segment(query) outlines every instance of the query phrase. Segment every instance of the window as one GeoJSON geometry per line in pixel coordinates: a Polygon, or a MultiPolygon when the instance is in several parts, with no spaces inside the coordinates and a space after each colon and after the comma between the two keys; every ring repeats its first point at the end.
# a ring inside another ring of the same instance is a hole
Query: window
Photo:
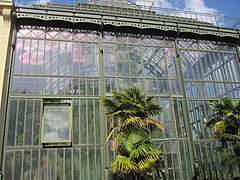
{"type": "Polygon", "coordinates": [[[71,113],[71,104],[69,100],[48,100],[44,102],[43,122],[42,129],[42,144],[45,146],[70,146],[71,144],[71,113]]]}

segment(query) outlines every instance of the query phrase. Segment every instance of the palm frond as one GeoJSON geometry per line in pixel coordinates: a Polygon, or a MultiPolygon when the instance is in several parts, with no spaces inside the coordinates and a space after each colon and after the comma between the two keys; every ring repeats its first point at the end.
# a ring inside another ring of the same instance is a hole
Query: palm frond
{"type": "Polygon", "coordinates": [[[136,159],[140,159],[138,158],[142,159],[146,154],[148,150],[145,145],[143,148],[143,146],[139,146],[138,148],[133,150],[130,155],[131,158],[136,159]]]}
{"type": "Polygon", "coordinates": [[[149,140],[148,134],[149,135],[147,131],[144,131],[144,129],[133,129],[132,132],[127,135],[127,139],[128,143],[132,144],[133,146],[138,144],[139,143],[145,142],[145,141],[149,140]]]}
{"type": "Polygon", "coordinates": [[[121,126],[117,126],[113,128],[108,135],[105,143],[106,145],[108,143],[111,137],[115,131],[115,130],[119,128],[121,126]]]}
{"type": "Polygon", "coordinates": [[[144,171],[152,168],[155,164],[160,158],[159,154],[160,155],[161,154],[157,151],[153,150],[149,151],[146,151],[148,152],[144,155],[146,156],[138,162],[139,166],[139,169],[142,171],[144,171]]]}
{"type": "Polygon", "coordinates": [[[100,99],[100,100],[105,108],[109,111],[113,111],[113,109],[117,108],[117,103],[113,100],[109,98],[103,97],[101,98],[100,99]]]}
{"type": "Polygon", "coordinates": [[[116,136],[116,140],[118,141],[119,145],[116,150],[122,155],[123,155],[129,156],[130,152],[131,154],[132,148],[133,145],[127,141],[126,136],[125,136],[122,134],[118,133],[116,136]]]}
{"type": "Polygon", "coordinates": [[[147,144],[142,144],[139,146],[138,147],[136,150],[139,152],[139,156],[140,154],[142,158],[145,157],[149,150],[149,146],[147,146],[151,144],[149,143],[145,143],[147,144]]]}
{"type": "Polygon", "coordinates": [[[119,102],[120,102],[125,99],[128,99],[128,97],[126,97],[126,95],[122,93],[118,92],[112,92],[114,101],[119,102]]]}
{"type": "Polygon", "coordinates": [[[145,125],[144,124],[141,118],[139,117],[131,117],[127,119],[126,119],[122,125],[121,128],[123,130],[130,127],[137,127],[141,128],[145,125]]]}
{"type": "Polygon", "coordinates": [[[227,133],[223,133],[219,135],[219,137],[224,139],[228,141],[240,141],[240,135],[238,135],[227,133]]]}
{"type": "Polygon", "coordinates": [[[140,90],[140,88],[133,86],[128,88],[127,88],[123,90],[123,92],[134,100],[140,101],[139,100],[145,99],[146,95],[143,91],[140,90]]]}
{"type": "Polygon", "coordinates": [[[225,122],[223,121],[220,121],[216,122],[213,126],[213,127],[215,134],[218,133],[222,133],[226,131],[227,126],[225,122]]]}
{"type": "Polygon", "coordinates": [[[126,116],[127,117],[131,115],[132,114],[132,110],[128,109],[120,109],[112,112],[108,112],[107,115],[111,117],[120,117],[118,116],[122,117],[126,116]]]}
{"type": "Polygon", "coordinates": [[[131,132],[128,128],[128,131],[122,131],[122,132],[117,134],[116,139],[118,140],[119,144],[117,151],[122,155],[124,154],[128,156],[131,156],[131,153],[133,153],[133,151],[138,150],[140,154],[147,148],[148,150],[151,146],[152,147],[148,132],[143,129],[132,129],[131,132]],[[141,148],[140,149],[140,150],[137,149],[141,148]]]}
{"type": "Polygon", "coordinates": [[[225,158],[222,156],[227,156],[227,157],[231,155],[232,152],[231,149],[227,148],[222,148],[222,146],[218,146],[213,148],[213,153],[218,156],[222,158],[225,158]]]}
{"type": "Polygon", "coordinates": [[[154,162],[155,161],[151,161],[147,159],[143,159],[138,162],[139,170],[141,171],[145,171],[151,168],[152,168],[152,166],[154,162]]]}
{"type": "Polygon", "coordinates": [[[117,173],[120,172],[120,174],[125,174],[139,170],[138,169],[137,164],[131,160],[131,158],[119,155],[118,155],[112,164],[112,171],[113,173],[117,173]]]}
{"type": "Polygon", "coordinates": [[[150,96],[146,98],[146,102],[149,103],[153,103],[153,100],[156,98],[154,96],[150,96]]]}
{"type": "Polygon", "coordinates": [[[210,127],[215,124],[215,123],[219,121],[219,118],[214,117],[212,118],[204,124],[204,127],[208,128],[209,127],[210,127]]]}
{"type": "Polygon", "coordinates": [[[157,128],[163,131],[164,129],[164,124],[160,122],[155,119],[151,118],[147,118],[143,121],[145,121],[146,125],[147,126],[151,128],[152,129],[157,128]]]}
{"type": "Polygon", "coordinates": [[[163,112],[163,108],[160,108],[162,107],[156,104],[150,103],[146,105],[146,113],[148,116],[152,116],[161,114],[163,112]]]}

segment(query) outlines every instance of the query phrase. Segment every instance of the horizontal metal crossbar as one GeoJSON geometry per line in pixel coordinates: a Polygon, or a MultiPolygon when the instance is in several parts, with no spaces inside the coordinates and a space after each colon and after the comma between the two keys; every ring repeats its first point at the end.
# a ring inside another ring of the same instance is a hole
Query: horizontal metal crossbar
{"type": "MultiPolygon", "coordinates": [[[[65,10],[69,9],[77,11],[80,9],[86,8],[92,11],[104,12],[104,11],[113,13],[126,15],[128,13],[136,15],[140,13],[141,16],[147,16],[152,17],[156,15],[161,15],[173,17],[181,19],[190,19],[199,21],[203,22],[212,23],[217,26],[220,27],[240,29],[239,23],[237,26],[233,26],[239,21],[239,18],[234,17],[230,17],[222,15],[205,13],[199,12],[188,11],[179,9],[174,9],[158,7],[153,2],[149,1],[143,1],[142,0],[140,4],[136,4],[130,1],[122,1],[100,0],[54,0],[54,4],[49,4],[49,0],[36,0],[33,4],[41,6],[44,8],[48,8],[53,5],[58,8],[64,7],[65,10]]],[[[13,0],[16,7],[30,7],[33,5],[27,1],[17,0],[13,0]]]]}
{"type": "Polygon", "coordinates": [[[154,13],[150,11],[137,10],[139,14],[113,14],[111,11],[97,12],[97,8],[93,7],[94,11],[92,11],[88,7],[79,7],[79,9],[71,9],[70,7],[63,5],[53,5],[51,4],[46,7],[41,5],[35,5],[31,7],[19,8],[15,9],[18,24],[37,25],[58,27],[81,28],[110,31],[116,31],[116,29],[121,32],[132,32],[136,33],[163,35],[175,37],[182,37],[197,38],[206,39],[215,40],[221,38],[221,40],[230,42],[239,43],[239,39],[240,31],[236,29],[230,29],[217,27],[212,23],[202,22],[188,18],[179,18],[172,16],[166,16],[154,14],[149,17],[147,13],[154,13]]]}

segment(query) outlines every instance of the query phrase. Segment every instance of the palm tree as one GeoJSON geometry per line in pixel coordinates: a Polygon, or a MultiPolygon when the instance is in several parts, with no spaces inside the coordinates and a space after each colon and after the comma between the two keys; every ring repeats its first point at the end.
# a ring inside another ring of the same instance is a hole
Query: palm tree
{"type": "Polygon", "coordinates": [[[150,128],[150,132],[156,128],[163,130],[163,124],[157,120],[153,118],[149,118],[156,115],[159,115],[163,110],[160,106],[154,103],[154,97],[147,97],[146,94],[136,87],[130,87],[125,89],[120,93],[121,92],[113,92],[113,97],[111,98],[107,98],[105,97],[101,98],[102,103],[105,107],[107,110],[107,115],[115,120],[115,123],[120,125],[122,129],[127,127],[126,126],[134,124],[137,125],[142,128],[144,127],[146,128],[150,128]]]}
{"type": "Polygon", "coordinates": [[[232,169],[233,164],[236,162],[240,172],[240,102],[233,101],[227,98],[223,98],[219,100],[221,101],[216,102],[216,101],[210,104],[210,111],[212,115],[210,120],[205,124],[205,127],[212,127],[213,129],[213,134],[216,139],[221,143],[220,147],[215,148],[215,152],[217,152],[221,154],[222,160],[222,164],[228,167],[231,167],[228,169],[232,169]],[[233,153],[232,154],[231,148],[233,149],[233,153]]]}
{"type": "Polygon", "coordinates": [[[107,115],[113,118],[115,125],[109,134],[107,138],[107,143],[112,136],[114,132],[117,132],[115,138],[112,142],[112,149],[117,152],[117,156],[112,165],[112,172],[120,176],[126,177],[128,179],[140,179],[140,177],[143,179],[149,174],[153,173],[153,168],[158,169],[158,176],[164,176],[161,167],[159,166],[159,162],[162,161],[163,157],[162,153],[154,148],[153,144],[150,137],[151,132],[157,129],[163,130],[163,124],[158,120],[151,117],[158,115],[162,112],[162,108],[158,105],[153,103],[155,97],[147,97],[139,88],[135,87],[131,87],[126,89],[121,92],[114,92],[112,98],[100,98],[103,104],[107,110],[107,115]]]}

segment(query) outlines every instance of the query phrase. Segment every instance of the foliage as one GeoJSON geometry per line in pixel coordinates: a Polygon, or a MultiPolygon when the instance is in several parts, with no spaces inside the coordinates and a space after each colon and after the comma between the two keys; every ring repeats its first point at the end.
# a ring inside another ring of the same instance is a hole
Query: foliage
{"type": "Polygon", "coordinates": [[[135,178],[143,178],[148,176],[152,173],[154,168],[158,170],[158,176],[164,176],[161,169],[161,166],[159,166],[159,162],[163,159],[162,153],[154,148],[153,143],[150,137],[150,133],[155,130],[163,130],[164,128],[163,124],[158,120],[151,117],[158,115],[162,112],[162,108],[158,105],[153,103],[154,99],[153,97],[147,97],[139,88],[135,87],[132,87],[125,89],[121,92],[114,92],[112,98],[101,98],[102,103],[105,107],[107,111],[107,115],[115,121],[115,125],[109,134],[107,138],[107,143],[115,132],[116,132],[115,138],[112,142],[112,149],[117,152],[116,158],[112,164],[112,172],[121,176],[129,178],[127,179],[135,178]]]}
{"type": "Polygon", "coordinates": [[[155,150],[150,139],[148,135],[148,132],[144,129],[137,129],[133,128],[135,129],[129,129],[126,131],[121,131],[121,132],[117,134],[116,138],[113,143],[113,148],[119,152],[121,152],[121,154],[117,156],[117,157],[113,164],[112,165],[112,169],[114,173],[118,171],[121,167],[121,172],[118,173],[127,173],[131,171],[140,172],[138,173],[144,172],[151,168],[153,164],[157,161],[161,153],[160,152],[155,150]]]}
{"type": "Polygon", "coordinates": [[[236,163],[240,171],[240,102],[233,101],[227,98],[223,98],[218,102],[212,102],[210,105],[211,118],[205,125],[206,128],[212,127],[213,129],[213,134],[215,138],[219,141],[221,146],[215,148],[215,153],[219,155],[220,158],[221,156],[221,164],[228,169],[228,173],[230,174],[234,173],[231,170],[236,163]]]}
{"type": "Polygon", "coordinates": [[[214,102],[210,104],[211,107],[210,112],[212,112],[212,117],[204,126],[208,127],[212,126],[214,130],[214,134],[216,138],[217,138],[224,143],[225,141],[229,141],[234,142],[240,141],[239,129],[240,127],[240,102],[233,101],[229,99],[225,98],[223,98],[218,102],[214,102]]]}
{"type": "Polygon", "coordinates": [[[101,99],[103,103],[103,104],[107,110],[107,115],[111,117],[117,117],[121,120],[124,121],[129,118],[132,117],[140,117],[144,119],[150,116],[158,115],[162,112],[162,108],[158,105],[153,103],[154,97],[146,97],[146,94],[142,92],[139,88],[135,87],[131,87],[127,89],[124,89],[122,93],[114,92],[113,93],[113,99],[109,98],[103,98],[101,99]]]}

